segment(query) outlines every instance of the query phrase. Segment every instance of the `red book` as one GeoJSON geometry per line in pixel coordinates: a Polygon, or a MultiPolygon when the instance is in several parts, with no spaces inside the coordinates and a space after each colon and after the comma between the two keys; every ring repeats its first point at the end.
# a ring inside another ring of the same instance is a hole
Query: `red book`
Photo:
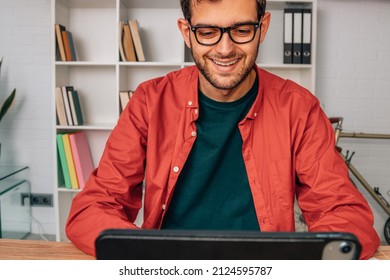
{"type": "Polygon", "coordinates": [[[73,133],[69,134],[69,136],[76,172],[80,190],[84,187],[87,180],[94,169],[92,158],[88,141],[85,132],[80,131],[73,133]]]}

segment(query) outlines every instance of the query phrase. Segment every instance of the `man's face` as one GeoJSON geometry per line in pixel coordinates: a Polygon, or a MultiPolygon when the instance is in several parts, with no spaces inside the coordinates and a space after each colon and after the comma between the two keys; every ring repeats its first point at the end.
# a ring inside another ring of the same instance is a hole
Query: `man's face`
{"type": "MultiPolygon", "coordinates": [[[[210,86],[220,90],[230,90],[239,86],[246,78],[252,69],[257,57],[260,40],[260,31],[256,29],[256,34],[254,40],[245,44],[237,44],[233,42],[227,33],[224,33],[220,41],[216,45],[210,46],[203,46],[198,43],[193,32],[189,30],[189,36],[187,44],[191,49],[193,58],[201,73],[200,81],[201,85],[206,83],[208,88],[210,86]]],[[[192,11],[191,26],[207,25],[222,27],[228,27],[239,23],[258,22],[256,1],[252,0],[225,0],[215,2],[203,1],[192,6],[192,11]]]]}

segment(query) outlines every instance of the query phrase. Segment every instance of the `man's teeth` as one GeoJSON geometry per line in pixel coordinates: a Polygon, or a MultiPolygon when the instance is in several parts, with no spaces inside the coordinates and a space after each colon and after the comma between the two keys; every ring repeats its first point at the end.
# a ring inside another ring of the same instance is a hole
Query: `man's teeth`
{"type": "Polygon", "coordinates": [[[214,63],[221,66],[229,66],[235,64],[238,60],[238,59],[233,61],[225,63],[219,61],[213,60],[214,63]]]}

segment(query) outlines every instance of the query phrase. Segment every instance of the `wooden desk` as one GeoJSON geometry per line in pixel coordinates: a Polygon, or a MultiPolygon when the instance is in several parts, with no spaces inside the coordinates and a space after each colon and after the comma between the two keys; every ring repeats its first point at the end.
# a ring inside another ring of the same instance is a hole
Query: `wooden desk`
{"type": "MultiPolygon", "coordinates": [[[[78,249],[70,242],[54,242],[46,241],[24,240],[0,239],[0,260],[92,260],[96,258],[86,254],[78,249]]],[[[381,246],[373,257],[382,260],[390,260],[390,246],[381,246]]]]}
{"type": "Polygon", "coordinates": [[[381,260],[390,260],[390,246],[380,246],[377,251],[374,255],[373,258],[375,258],[381,260]]]}
{"type": "Polygon", "coordinates": [[[0,260],[92,260],[96,258],[86,254],[77,248],[70,242],[60,242],[27,240],[0,239],[0,260]]]}

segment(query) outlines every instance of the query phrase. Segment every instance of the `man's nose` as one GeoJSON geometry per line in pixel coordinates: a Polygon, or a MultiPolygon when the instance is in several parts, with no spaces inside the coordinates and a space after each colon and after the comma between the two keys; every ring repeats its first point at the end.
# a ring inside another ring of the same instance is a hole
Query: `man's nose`
{"type": "Polygon", "coordinates": [[[235,44],[231,39],[228,33],[229,32],[224,32],[221,39],[216,46],[216,51],[219,53],[223,54],[227,54],[231,52],[234,49],[235,45],[235,44]]]}

